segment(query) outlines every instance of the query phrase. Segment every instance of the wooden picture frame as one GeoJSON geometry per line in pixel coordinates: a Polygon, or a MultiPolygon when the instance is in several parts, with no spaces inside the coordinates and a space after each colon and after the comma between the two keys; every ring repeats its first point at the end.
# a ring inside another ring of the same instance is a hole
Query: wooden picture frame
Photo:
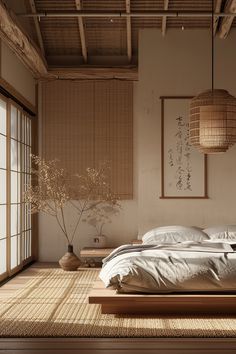
{"type": "Polygon", "coordinates": [[[207,155],[202,154],[189,144],[188,139],[189,130],[188,129],[188,116],[189,106],[188,101],[190,101],[193,96],[161,96],[161,183],[161,194],[160,199],[208,199],[207,182],[207,155]],[[175,126],[173,122],[174,118],[176,122],[175,126]]]}

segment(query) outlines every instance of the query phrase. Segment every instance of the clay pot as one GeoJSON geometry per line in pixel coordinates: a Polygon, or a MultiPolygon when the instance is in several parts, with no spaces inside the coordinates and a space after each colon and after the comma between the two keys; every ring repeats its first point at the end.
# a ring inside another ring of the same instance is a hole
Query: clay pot
{"type": "Polygon", "coordinates": [[[81,264],[82,263],[78,257],[74,254],[73,249],[73,245],[68,245],[68,250],[65,254],[59,261],[59,263],[62,269],[66,271],[76,271],[81,264]]]}

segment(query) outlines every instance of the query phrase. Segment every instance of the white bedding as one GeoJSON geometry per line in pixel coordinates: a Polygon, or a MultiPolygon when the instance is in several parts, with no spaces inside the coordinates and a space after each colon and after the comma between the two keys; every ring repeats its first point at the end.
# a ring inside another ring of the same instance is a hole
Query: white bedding
{"type": "Polygon", "coordinates": [[[112,286],[120,292],[163,293],[178,292],[215,291],[236,291],[236,255],[233,244],[206,241],[202,242],[196,242],[190,241],[189,242],[162,244],[158,245],[138,245],[132,246],[128,245],[122,246],[113,251],[111,255],[104,259],[103,267],[100,273],[100,277],[103,281],[106,287],[112,286]]]}

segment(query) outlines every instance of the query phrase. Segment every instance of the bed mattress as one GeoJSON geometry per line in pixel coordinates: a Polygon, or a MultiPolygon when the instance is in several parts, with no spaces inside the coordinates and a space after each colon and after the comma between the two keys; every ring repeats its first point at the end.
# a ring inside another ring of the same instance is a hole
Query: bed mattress
{"type": "Polygon", "coordinates": [[[114,287],[118,292],[125,293],[160,293],[183,292],[229,292],[236,291],[236,259],[235,244],[212,242],[193,242],[188,242],[154,245],[137,245],[133,246],[127,245],[122,246],[113,251],[108,257],[104,259],[100,276],[106,287],[114,287]]]}

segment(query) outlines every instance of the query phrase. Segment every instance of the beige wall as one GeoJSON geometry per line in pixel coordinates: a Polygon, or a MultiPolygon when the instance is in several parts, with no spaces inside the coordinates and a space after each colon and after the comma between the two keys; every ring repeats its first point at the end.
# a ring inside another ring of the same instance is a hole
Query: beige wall
{"type": "Polygon", "coordinates": [[[1,49],[0,54],[1,52],[1,67],[0,69],[1,77],[5,80],[27,100],[30,104],[35,105],[35,81],[32,74],[29,71],[16,55],[12,51],[3,41],[0,41],[1,49]]]}
{"type": "MultiPolygon", "coordinates": [[[[211,84],[210,75],[210,30],[168,30],[166,37],[162,37],[160,30],[144,30],[140,32],[139,63],[139,82],[134,84],[134,200],[125,202],[122,213],[105,231],[109,237],[109,245],[126,243],[138,234],[141,236],[147,230],[155,226],[177,224],[202,226],[226,223],[236,223],[236,209],[235,205],[236,195],[236,165],[235,161],[236,147],[234,147],[224,155],[210,156],[208,163],[208,172],[209,200],[160,200],[161,174],[161,136],[160,132],[161,110],[159,96],[164,95],[195,95],[201,90],[209,88],[211,84]]],[[[236,53],[235,41],[236,34],[234,30],[228,40],[216,40],[216,86],[227,89],[236,96],[236,77],[235,73],[236,53]]],[[[39,251],[41,260],[56,260],[65,252],[65,243],[55,223],[48,217],[40,215],[39,251]]],[[[81,239],[76,243],[75,248],[89,244],[89,237],[93,235],[93,230],[84,225],[81,230],[81,239]]]]}
{"type": "MultiPolygon", "coordinates": [[[[159,96],[164,95],[194,95],[203,90],[211,87],[210,56],[210,31],[204,30],[168,30],[165,39],[158,30],[144,30],[140,32],[139,67],[139,81],[136,92],[136,104],[135,108],[138,127],[138,209],[139,231],[140,235],[150,228],[160,225],[180,224],[201,226],[228,223],[236,223],[236,178],[236,146],[225,154],[221,155],[210,156],[208,162],[208,174],[209,200],[160,200],[161,152],[160,135],[161,119],[161,109],[159,96]]],[[[235,72],[236,54],[235,42],[236,38],[236,31],[232,32],[227,40],[216,39],[216,64],[215,87],[227,89],[236,96],[236,76],[235,72]]]]}

